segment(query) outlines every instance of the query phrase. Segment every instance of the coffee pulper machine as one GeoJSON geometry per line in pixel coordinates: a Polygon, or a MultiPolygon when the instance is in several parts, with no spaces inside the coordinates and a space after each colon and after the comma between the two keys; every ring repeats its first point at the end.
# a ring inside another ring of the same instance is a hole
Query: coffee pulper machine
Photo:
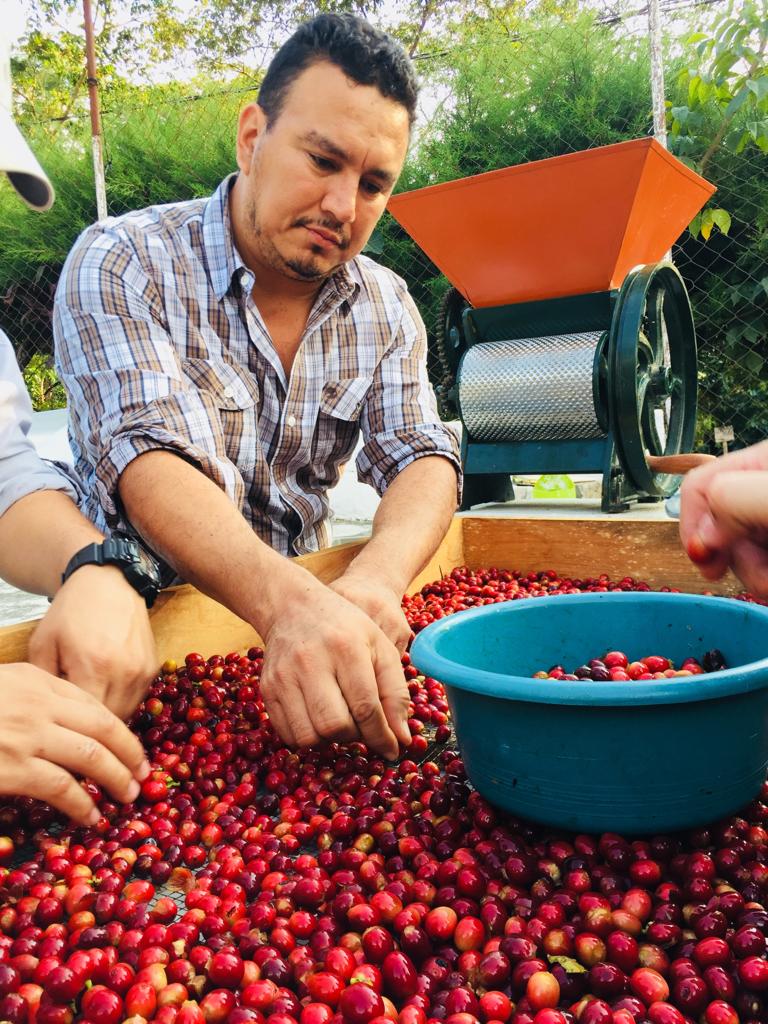
{"type": "Polygon", "coordinates": [[[660,501],[675,490],[679,478],[651,470],[646,457],[688,452],[693,444],[696,415],[697,371],[696,341],[690,304],[683,279],[664,255],[715,189],[652,139],[641,139],[507,168],[393,196],[388,210],[452,284],[444,297],[431,353],[441,367],[442,380],[436,386],[441,408],[461,418],[465,484],[464,507],[513,497],[511,473],[602,473],[602,511],[624,512],[632,501],[660,501]]]}

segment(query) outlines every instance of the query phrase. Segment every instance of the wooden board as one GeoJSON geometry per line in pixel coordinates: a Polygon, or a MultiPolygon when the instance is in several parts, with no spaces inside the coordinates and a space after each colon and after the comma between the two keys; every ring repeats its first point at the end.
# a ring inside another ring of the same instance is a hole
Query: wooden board
{"type": "Polygon", "coordinates": [[[607,573],[611,578],[630,576],[648,583],[654,588],[669,586],[682,591],[698,593],[708,589],[720,594],[731,594],[744,590],[738,580],[730,574],[716,584],[705,581],[684,553],[680,544],[677,522],[671,521],[625,521],[620,516],[598,519],[558,519],[469,517],[463,519],[463,558],[472,567],[493,566],[519,569],[523,571],[554,569],[561,575],[579,578],[607,573]]]}
{"type": "MultiPolygon", "coordinates": [[[[676,523],[667,521],[622,521],[621,517],[590,519],[559,519],[456,516],[436,554],[412,582],[411,593],[463,563],[473,567],[494,566],[525,571],[553,568],[561,574],[582,578],[604,572],[617,579],[625,575],[645,580],[654,588],[666,585],[691,593],[710,589],[718,593],[734,593],[741,589],[736,578],[728,577],[716,586],[706,584],[680,549],[676,523]]],[[[247,648],[262,641],[253,628],[219,604],[187,585],[164,591],[150,614],[160,661],[172,658],[178,661],[193,650],[205,656],[247,648]]],[[[358,541],[299,558],[297,561],[325,583],[338,578],[364,545],[358,541]]],[[[24,660],[28,641],[37,623],[31,622],[0,628],[0,664],[24,660]]]]}

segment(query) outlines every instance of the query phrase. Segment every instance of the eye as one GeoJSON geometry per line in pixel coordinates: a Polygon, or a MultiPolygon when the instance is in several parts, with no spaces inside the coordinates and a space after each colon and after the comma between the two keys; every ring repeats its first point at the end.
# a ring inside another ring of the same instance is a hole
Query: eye
{"type": "Polygon", "coordinates": [[[326,157],[314,153],[310,153],[309,156],[318,169],[324,172],[332,172],[337,169],[334,161],[326,157]]]}
{"type": "Polygon", "coordinates": [[[382,193],[383,189],[380,183],[374,180],[363,180],[360,187],[369,196],[374,197],[382,193]]]}

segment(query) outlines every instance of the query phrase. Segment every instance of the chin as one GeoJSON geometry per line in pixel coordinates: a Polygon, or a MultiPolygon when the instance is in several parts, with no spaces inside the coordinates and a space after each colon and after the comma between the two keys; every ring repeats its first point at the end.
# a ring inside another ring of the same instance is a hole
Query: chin
{"type": "Polygon", "coordinates": [[[320,251],[311,250],[310,253],[304,252],[285,259],[285,266],[295,275],[305,280],[321,280],[331,275],[344,261],[331,261],[320,251]]]}

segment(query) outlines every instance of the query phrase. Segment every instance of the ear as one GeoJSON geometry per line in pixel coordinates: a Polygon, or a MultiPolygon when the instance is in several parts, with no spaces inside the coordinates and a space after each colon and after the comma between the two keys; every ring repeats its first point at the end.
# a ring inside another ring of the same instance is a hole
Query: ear
{"type": "Polygon", "coordinates": [[[266,131],[267,119],[263,110],[257,103],[253,102],[245,106],[239,115],[237,137],[237,160],[238,166],[242,173],[247,175],[252,165],[254,152],[259,138],[266,131]]]}

